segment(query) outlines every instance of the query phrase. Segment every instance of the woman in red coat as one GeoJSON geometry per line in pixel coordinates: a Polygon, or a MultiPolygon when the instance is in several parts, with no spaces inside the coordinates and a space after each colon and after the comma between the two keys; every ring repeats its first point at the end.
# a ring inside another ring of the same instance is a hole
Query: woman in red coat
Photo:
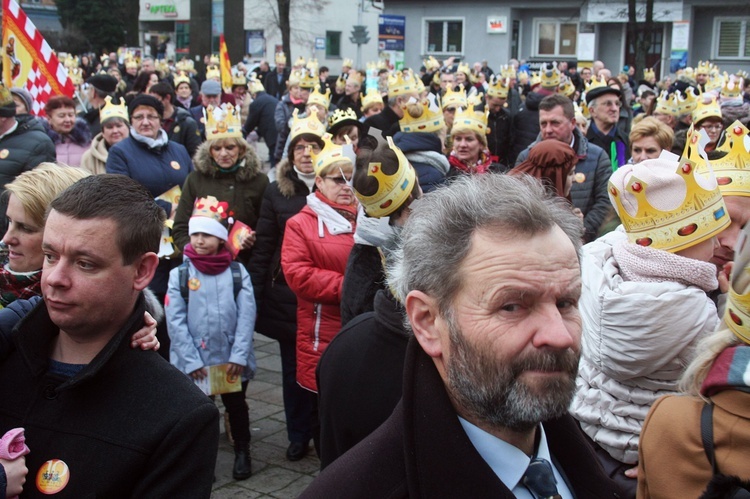
{"type": "MultiPolygon", "coordinates": [[[[313,155],[313,164],[316,174],[314,191],[307,197],[307,205],[287,222],[281,255],[282,266],[288,285],[297,297],[297,381],[305,389],[317,394],[315,370],[322,353],[341,327],[340,309],[341,293],[347,261],[352,247],[357,211],[356,201],[350,183],[353,170],[352,161],[343,154],[344,147],[332,144],[329,134],[324,137],[325,146],[318,155],[313,155]]],[[[317,450],[319,432],[316,400],[313,412],[313,437],[317,450]]]]}

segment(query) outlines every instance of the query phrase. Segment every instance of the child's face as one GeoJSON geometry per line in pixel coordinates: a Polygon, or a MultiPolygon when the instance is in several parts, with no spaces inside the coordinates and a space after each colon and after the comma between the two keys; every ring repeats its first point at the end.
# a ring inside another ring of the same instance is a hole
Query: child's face
{"type": "Polygon", "coordinates": [[[714,250],[718,244],[716,236],[685,249],[676,252],[677,255],[705,262],[709,262],[713,256],[714,250]]]}
{"type": "Polygon", "coordinates": [[[198,232],[190,235],[190,243],[198,255],[211,255],[216,254],[223,243],[223,241],[217,237],[203,233],[198,232]]]}

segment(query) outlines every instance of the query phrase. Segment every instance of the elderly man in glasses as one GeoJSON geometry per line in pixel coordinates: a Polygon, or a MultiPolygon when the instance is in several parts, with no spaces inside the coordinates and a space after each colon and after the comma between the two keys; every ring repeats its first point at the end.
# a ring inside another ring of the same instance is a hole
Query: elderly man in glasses
{"type": "Polygon", "coordinates": [[[588,141],[602,148],[609,156],[613,170],[618,168],[627,162],[629,147],[628,135],[626,130],[620,130],[617,125],[620,116],[621,98],[621,92],[617,87],[604,86],[591,89],[585,97],[591,117],[591,122],[587,134],[588,141]]]}

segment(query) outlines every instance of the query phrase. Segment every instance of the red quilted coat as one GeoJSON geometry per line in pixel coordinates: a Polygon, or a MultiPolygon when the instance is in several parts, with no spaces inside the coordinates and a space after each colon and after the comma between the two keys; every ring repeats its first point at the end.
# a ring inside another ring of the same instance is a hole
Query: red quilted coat
{"type": "Polygon", "coordinates": [[[354,220],[356,216],[356,205],[345,206],[332,203],[317,191],[308,196],[308,204],[296,215],[287,221],[281,256],[282,268],[288,284],[297,297],[297,381],[302,387],[317,393],[315,370],[321,355],[329,343],[341,328],[340,303],[345,270],[349,254],[352,248],[355,223],[348,220],[338,212],[350,213],[349,219],[354,220]]]}

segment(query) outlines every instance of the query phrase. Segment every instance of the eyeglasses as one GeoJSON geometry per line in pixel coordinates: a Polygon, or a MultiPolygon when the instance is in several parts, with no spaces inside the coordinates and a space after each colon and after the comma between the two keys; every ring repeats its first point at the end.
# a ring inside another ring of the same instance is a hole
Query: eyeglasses
{"type": "Polygon", "coordinates": [[[718,123],[714,123],[716,124],[711,124],[701,125],[700,129],[704,129],[708,131],[721,131],[723,128],[722,124],[718,123]]]}
{"type": "Polygon", "coordinates": [[[326,176],[325,179],[332,180],[335,184],[340,185],[345,185],[351,182],[351,177],[347,178],[344,176],[335,176],[337,177],[326,176]]]}
{"type": "Polygon", "coordinates": [[[597,104],[597,105],[601,105],[605,107],[621,107],[622,103],[618,100],[613,100],[615,101],[605,101],[598,103],[597,104]]]}
{"type": "Polygon", "coordinates": [[[308,145],[302,145],[300,144],[295,146],[293,150],[295,153],[299,152],[303,152],[307,150],[309,148],[316,154],[320,152],[320,148],[321,147],[316,144],[308,145]]]}
{"type": "Polygon", "coordinates": [[[146,120],[151,121],[159,121],[160,117],[157,115],[135,115],[131,117],[132,122],[133,121],[142,121],[146,120]]]}

